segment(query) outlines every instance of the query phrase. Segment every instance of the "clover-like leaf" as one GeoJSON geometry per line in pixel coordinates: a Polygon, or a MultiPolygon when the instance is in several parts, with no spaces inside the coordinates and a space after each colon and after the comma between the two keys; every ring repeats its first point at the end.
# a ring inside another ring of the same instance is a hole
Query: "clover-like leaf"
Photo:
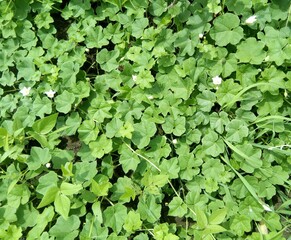
{"type": "Polygon", "coordinates": [[[218,46],[225,46],[230,43],[234,45],[238,43],[243,37],[243,29],[239,26],[240,22],[239,17],[234,14],[230,13],[226,13],[218,17],[214,20],[214,25],[212,29],[210,31],[210,35],[216,42],[218,46]]]}
{"type": "Polygon", "coordinates": [[[111,206],[105,209],[103,213],[104,221],[105,226],[109,227],[115,232],[118,234],[121,230],[123,225],[125,222],[127,215],[127,209],[124,205],[118,204],[113,205],[115,206],[111,206]]]}
{"type": "Polygon", "coordinates": [[[125,221],[123,228],[129,233],[131,233],[135,231],[135,230],[139,230],[141,228],[142,222],[140,219],[140,214],[137,212],[133,211],[129,211],[129,212],[125,221]]]}
{"type": "Polygon", "coordinates": [[[87,47],[90,48],[99,48],[103,46],[108,44],[109,42],[104,35],[102,26],[98,25],[98,26],[89,29],[87,37],[85,41],[87,47]]]}
{"type": "Polygon", "coordinates": [[[72,239],[76,238],[77,235],[78,237],[79,230],[78,230],[81,223],[81,222],[77,216],[75,215],[71,215],[73,216],[70,216],[66,219],[60,216],[57,220],[55,225],[51,227],[49,231],[50,235],[51,235],[59,239],[72,239]]]}
{"type": "Polygon", "coordinates": [[[134,124],[134,131],[132,137],[132,142],[137,145],[139,149],[141,149],[148,145],[150,141],[150,139],[155,133],[157,131],[155,123],[142,121],[140,123],[134,124]]]}
{"type": "Polygon", "coordinates": [[[56,105],[56,109],[60,112],[64,113],[68,113],[71,109],[72,105],[75,100],[75,98],[74,94],[71,93],[66,90],[65,91],[60,94],[61,95],[56,96],[55,101],[56,105]]]}
{"type": "Polygon", "coordinates": [[[202,93],[197,96],[197,102],[200,107],[201,110],[205,112],[210,112],[211,109],[214,104],[216,97],[214,93],[210,91],[206,90],[205,89],[202,93]]]}
{"type": "Polygon", "coordinates": [[[182,217],[181,218],[187,213],[187,207],[186,205],[181,198],[175,197],[174,197],[168,205],[169,209],[169,215],[172,216],[182,217]]]}
{"type": "Polygon", "coordinates": [[[244,41],[240,43],[237,47],[237,51],[235,55],[237,59],[241,62],[246,63],[257,64],[261,64],[265,58],[266,56],[266,52],[262,49],[264,49],[265,45],[263,42],[259,41],[252,37],[251,37],[249,38],[248,38],[244,41]]]}
{"type": "Polygon", "coordinates": [[[139,201],[137,210],[141,215],[141,219],[144,220],[149,221],[147,222],[153,223],[157,222],[161,215],[161,210],[162,208],[160,204],[158,204],[156,198],[155,199],[154,195],[148,195],[144,198],[143,198],[139,201]]]}
{"type": "Polygon", "coordinates": [[[130,170],[131,170],[135,171],[137,167],[140,162],[140,160],[137,155],[130,150],[126,145],[122,145],[119,150],[120,155],[119,162],[121,163],[123,171],[126,173],[130,170]]]}
{"type": "Polygon", "coordinates": [[[205,135],[202,139],[203,148],[205,151],[207,155],[212,155],[210,156],[216,157],[220,154],[224,152],[224,144],[223,142],[216,133],[211,131],[211,132],[205,135]]]}
{"type": "Polygon", "coordinates": [[[248,232],[251,231],[251,220],[248,216],[244,215],[236,215],[233,219],[231,223],[230,228],[239,236],[243,236],[244,232],[248,232]]]}
{"type": "Polygon", "coordinates": [[[229,141],[238,143],[242,142],[243,138],[247,137],[249,133],[248,128],[245,122],[241,120],[237,119],[235,119],[226,125],[226,129],[227,133],[226,137],[229,141]]]}
{"type": "Polygon", "coordinates": [[[92,152],[91,153],[94,157],[98,158],[102,158],[104,155],[105,154],[109,153],[112,149],[112,140],[107,138],[103,133],[101,136],[96,139],[98,140],[89,143],[89,148],[90,148],[92,152]]]}
{"type": "Polygon", "coordinates": [[[165,132],[165,133],[169,134],[172,133],[176,136],[181,136],[186,130],[185,126],[186,122],[186,121],[185,117],[179,117],[175,118],[172,116],[167,116],[165,120],[165,123],[162,124],[162,127],[165,132]]]}
{"type": "Polygon", "coordinates": [[[253,148],[252,145],[248,144],[239,145],[235,146],[226,141],[229,147],[234,151],[233,155],[236,160],[240,162],[240,165],[243,170],[247,172],[252,173],[256,168],[260,168],[262,165],[263,164],[261,159],[261,150],[256,148],[253,148]]]}
{"type": "Polygon", "coordinates": [[[33,147],[31,149],[29,158],[27,160],[27,164],[29,169],[32,170],[36,170],[43,165],[44,165],[49,162],[51,158],[51,154],[49,153],[49,149],[45,148],[33,147]]]}
{"type": "Polygon", "coordinates": [[[137,38],[141,37],[144,29],[148,26],[149,22],[150,21],[146,18],[142,18],[135,20],[132,24],[132,37],[133,35],[136,39],[137,38]]]}
{"type": "Polygon", "coordinates": [[[97,54],[96,59],[96,60],[100,65],[102,69],[108,72],[110,72],[118,67],[119,65],[116,59],[119,55],[119,51],[117,50],[109,51],[105,48],[104,48],[97,54]]]}
{"type": "Polygon", "coordinates": [[[99,131],[98,127],[97,127],[95,122],[92,120],[86,120],[82,122],[82,123],[78,129],[79,137],[83,142],[87,144],[92,141],[96,139],[98,135],[99,131]]]}

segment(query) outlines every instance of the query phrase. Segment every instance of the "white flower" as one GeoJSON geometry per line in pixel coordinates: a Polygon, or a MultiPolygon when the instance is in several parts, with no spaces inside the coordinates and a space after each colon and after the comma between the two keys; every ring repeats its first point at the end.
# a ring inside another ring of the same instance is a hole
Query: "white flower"
{"type": "Polygon", "coordinates": [[[31,88],[32,87],[24,87],[24,88],[20,90],[20,93],[24,96],[28,96],[30,92],[31,88]]]}
{"type": "Polygon", "coordinates": [[[47,168],[51,168],[51,163],[47,162],[49,163],[45,163],[47,164],[45,165],[47,168]]]}
{"type": "Polygon", "coordinates": [[[204,35],[202,34],[204,33],[200,33],[199,36],[200,39],[202,39],[204,35]]]}
{"type": "Polygon", "coordinates": [[[151,94],[150,96],[147,96],[148,99],[151,100],[154,98],[151,94]]]}
{"type": "Polygon", "coordinates": [[[177,144],[178,140],[177,142],[177,139],[173,139],[172,142],[174,145],[177,144]]]}
{"type": "Polygon", "coordinates": [[[137,75],[132,75],[132,79],[135,83],[137,79],[137,75]]]}
{"type": "Polygon", "coordinates": [[[216,76],[212,78],[213,84],[218,85],[220,85],[222,81],[222,78],[218,76],[216,76]]]}
{"type": "Polygon", "coordinates": [[[255,15],[254,15],[252,16],[251,16],[245,20],[245,23],[248,24],[252,24],[257,21],[257,19],[255,15]]]}
{"type": "Polygon", "coordinates": [[[268,205],[264,203],[265,204],[262,204],[263,207],[265,211],[272,211],[272,210],[269,205],[268,205]]]}
{"type": "Polygon", "coordinates": [[[53,98],[56,92],[52,90],[50,90],[44,93],[50,98],[53,98]]]}

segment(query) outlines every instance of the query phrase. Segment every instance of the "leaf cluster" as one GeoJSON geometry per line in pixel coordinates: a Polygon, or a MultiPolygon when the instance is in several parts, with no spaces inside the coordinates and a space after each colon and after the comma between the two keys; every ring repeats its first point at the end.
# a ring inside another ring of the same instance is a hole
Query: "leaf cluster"
{"type": "Polygon", "coordinates": [[[67,239],[125,239],[143,240],[210,239],[287,239],[290,229],[291,99],[291,81],[290,2],[275,0],[199,0],[195,1],[141,0],[2,0],[0,6],[0,187],[0,239],[67,239]],[[250,25],[246,20],[253,14],[257,20],[250,25]],[[29,95],[20,94],[22,88],[30,88],[29,95]],[[223,79],[220,85],[212,81],[216,77],[223,79]],[[56,91],[54,97],[45,93],[50,90],[56,91]]]}

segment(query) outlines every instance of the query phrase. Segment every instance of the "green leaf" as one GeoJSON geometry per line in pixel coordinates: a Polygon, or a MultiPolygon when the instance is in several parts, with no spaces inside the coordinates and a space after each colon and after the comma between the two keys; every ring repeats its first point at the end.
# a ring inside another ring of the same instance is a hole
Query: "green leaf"
{"type": "Polygon", "coordinates": [[[56,196],[54,201],[55,211],[61,215],[65,220],[68,219],[68,216],[70,209],[71,202],[69,198],[65,195],[59,192],[56,196]]]}
{"type": "Polygon", "coordinates": [[[57,120],[58,115],[57,113],[52,115],[51,115],[38,120],[32,125],[32,129],[38,133],[42,134],[46,134],[50,132],[51,132],[55,125],[57,120]]]}
{"type": "Polygon", "coordinates": [[[113,138],[115,135],[116,137],[120,136],[119,133],[123,125],[123,123],[120,119],[116,118],[113,118],[108,124],[107,122],[106,129],[106,136],[109,138],[113,138]]]}
{"type": "Polygon", "coordinates": [[[76,181],[76,183],[83,183],[92,179],[97,173],[97,169],[96,165],[97,165],[95,161],[91,162],[87,161],[83,161],[81,162],[75,163],[74,166],[76,170],[75,169],[74,177],[76,181]]]}
{"type": "Polygon", "coordinates": [[[33,103],[33,104],[32,112],[34,112],[36,116],[41,117],[39,118],[44,118],[45,113],[46,114],[50,114],[52,111],[52,105],[51,101],[47,98],[46,97],[40,98],[38,95],[33,103]]]}
{"type": "Polygon", "coordinates": [[[103,213],[104,223],[104,225],[111,228],[114,232],[118,234],[121,230],[127,216],[127,208],[123,205],[119,204],[115,204],[114,206],[107,207],[103,213]]]}
{"type": "Polygon", "coordinates": [[[122,6],[129,0],[106,0],[104,1],[110,3],[114,5],[120,9],[122,8],[122,6]]]}
{"type": "Polygon", "coordinates": [[[78,236],[80,224],[81,223],[79,219],[76,215],[72,215],[65,219],[61,216],[57,219],[56,223],[50,228],[49,233],[52,236],[57,238],[55,239],[60,239],[67,240],[74,239],[78,236]]]}
{"type": "Polygon", "coordinates": [[[135,186],[131,179],[125,176],[126,177],[120,177],[111,189],[112,194],[111,198],[113,201],[126,202],[130,202],[132,198],[133,201],[134,200],[137,194],[137,192],[138,188],[136,187],[135,186]]]}
{"type": "Polygon", "coordinates": [[[216,98],[215,93],[212,92],[208,90],[204,90],[203,92],[196,97],[197,98],[197,102],[200,107],[201,110],[205,112],[210,112],[210,111],[216,100],[216,98]]]}
{"type": "Polygon", "coordinates": [[[92,48],[100,48],[103,46],[107,45],[109,42],[105,36],[103,32],[103,30],[102,26],[99,25],[93,28],[89,28],[89,29],[87,32],[87,38],[85,39],[85,43],[87,47],[91,49],[92,48]]]}
{"type": "Polygon", "coordinates": [[[263,94],[263,99],[261,102],[257,104],[258,108],[258,114],[261,116],[265,116],[271,114],[271,115],[275,115],[278,113],[278,109],[283,105],[283,99],[281,96],[275,95],[270,94],[272,93],[267,92],[263,94]]]}
{"type": "Polygon", "coordinates": [[[109,51],[105,48],[106,49],[102,49],[98,54],[97,53],[96,60],[100,65],[102,69],[108,72],[110,72],[118,67],[119,65],[116,59],[119,55],[119,51],[117,50],[109,51]]]}
{"type": "Polygon", "coordinates": [[[277,69],[275,66],[271,66],[271,67],[265,69],[261,74],[262,77],[261,82],[266,82],[270,84],[260,85],[259,89],[263,92],[270,92],[272,95],[279,94],[279,89],[285,89],[286,87],[286,82],[283,80],[286,78],[286,74],[282,71],[277,69]]]}
{"type": "Polygon", "coordinates": [[[0,236],[3,240],[14,239],[20,239],[22,235],[22,231],[21,228],[14,225],[9,225],[7,229],[5,230],[1,230],[0,232],[0,236]]]}
{"type": "Polygon", "coordinates": [[[180,136],[186,131],[185,124],[186,126],[186,121],[185,117],[180,117],[175,118],[172,116],[167,116],[165,119],[165,123],[162,124],[162,127],[166,134],[168,134],[172,133],[176,136],[180,136]]]}
{"type": "Polygon", "coordinates": [[[62,93],[55,98],[56,108],[59,112],[64,113],[68,113],[71,109],[71,107],[74,101],[75,101],[75,97],[74,94],[71,93],[66,90],[65,89],[62,93]]]}
{"type": "Polygon", "coordinates": [[[268,227],[271,231],[274,231],[282,229],[282,222],[280,220],[280,216],[279,214],[274,212],[269,212],[271,213],[266,213],[265,219],[264,220],[266,223],[268,227]]]}
{"type": "Polygon", "coordinates": [[[5,149],[7,152],[8,148],[8,138],[9,136],[7,130],[4,128],[0,128],[0,147],[4,147],[4,151],[5,149]]]}
{"type": "Polygon", "coordinates": [[[35,66],[32,58],[24,58],[26,59],[22,59],[16,66],[18,70],[17,79],[25,78],[23,79],[30,82],[33,77],[33,76],[35,73],[35,66]]]}
{"type": "Polygon", "coordinates": [[[39,181],[39,184],[37,186],[36,191],[41,194],[44,195],[45,195],[46,191],[52,187],[57,187],[58,180],[58,176],[55,172],[51,171],[50,172],[40,177],[38,181],[39,181]]]}
{"type": "Polygon", "coordinates": [[[195,36],[195,38],[192,34],[191,30],[184,28],[184,29],[180,31],[176,34],[176,38],[177,37],[175,41],[174,46],[180,49],[180,53],[183,57],[184,56],[187,54],[192,57],[195,51],[195,47],[197,46],[199,39],[199,38],[195,36]]]}
{"type": "Polygon", "coordinates": [[[27,164],[29,169],[32,170],[36,170],[47,163],[51,160],[51,154],[49,153],[49,149],[45,148],[33,147],[31,149],[29,158],[27,160],[27,164]]]}
{"type": "Polygon", "coordinates": [[[139,123],[134,124],[134,130],[132,137],[132,142],[140,149],[144,148],[145,147],[149,144],[150,140],[150,139],[156,132],[156,125],[154,124],[155,123],[142,121],[139,123]]]}
{"type": "Polygon", "coordinates": [[[232,219],[230,227],[232,231],[233,231],[239,236],[243,236],[245,232],[247,232],[251,231],[251,226],[249,217],[248,217],[244,215],[237,215],[232,219]]]}
{"type": "Polygon", "coordinates": [[[3,86],[12,86],[16,80],[16,78],[14,74],[15,73],[13,73],[9,71],[6,71],[2,73],[1,82],[0,84],[3,86]]]}
{"type": "Polygon", "coordinates": [[[59,191],[59,188],[55,186],[49,188],[48,189],[45,193],[41,201],[37,207],[37,208],[41,208],[45,206],[46,206],[54,201],[59,191]]]}
{"type": "MultiPolygon", "coordinates": [[[[222,157],[223,161],[233,170],[235,174],[239,177],[240,181],[237,179],[239,183],[241,181],[242,183],[248,191],[259,204],[264,208],[265,204],[260,200],[253,187],[252,186],[246,178],[242,176],[239,172],[235,170],[228,160],[229,159],[226,159],[222,157]]],[[[240,189],[241,191],[241,186],[240,189]]]]}
{"type": "Polygon", "coordinates": [[[221,224],[225,219],[227,213],[227,209],[225,208],[221,209],[219,209],[214,211],[209,217],[208,220],[210,225],[211,224],[221,224]]]}
{"type": "Polygon", "coordinates": [[[203,232],[205,234],[209,234],[220,233],[228,230],[223,227],[219,225],[214,225],[214,224],[212,225],[208,225],[203,232]]]}
{"type": "Polygon", "coordinates": [[[92,120],[84,120],[78,129],[79,137],[85,144],[90,144],[88,143],[94,140],[97,139],[97,138],[99,131],[98,127],[97,127],[95,122],[92,120]]]}
{"type": "Polygon", "coordinates": [[[138,204],[138,208],[137,209],[141,216],[141,220],[145,220],[151,223],[154,223],[158,221],[161,215],[161,209],[162,209],[161,205],[156,202],[156,198],[152,195],[148,195],[144,198],[141,198],[141,199],[138,204]]]}
{"type": "Polygon", "coordinates": [[[103,222],[103,219],[101,206],[101,202],[97,201],[93,203],[92,208],[92,210],[95,217],[96,215],[97,220],[101,223],[103,222]]]}
{"type": "Polygon", "coordinates": [[[155,16],[160,16],[165,10],[166,12],[167,7],[167,3],[163,0],[159,0],[152,2],[149,9],[150,13],[154,15],[155,16]]]}
{"type": "Polygon", "coordinates": [[[136,38],[140,38],[142,36],[144,29],[148,26],[149,22],[148,18],[139,18],[141,19],[136,19],[132,24],[132,36],[134,36],[136,38]]]}
{"type": "Polygon", "coordinates": [[[60,193],[61,193],[65,195],[71,195],[79,193],[79,192],[82,188],[82,185],[80,184],[73,184],[65,182],[61,182],[63,183],[60,186],[60,193]]]}
{"type": "Polygon", "coordinates": [[[259,41],[252,37],[248,38],[237,46],[237,51],[235,55],[237,59],[241,62],[245,63],[256,64],[258,65],[262,63],[266,56],[266,54],[264,50],[265,45],[263,42],[259,41]]]}
{"type": "Polygon", "coordinates": [[[186,205],[181,198],[175,197],[174,197],[168,205],[169,209],[169,213],[167,213],[171,216],[176,216],[182,218],[187,212],[187,207],[186,205]]]}
{"type": "Polygon", "coordinates": [[[159,159],[163,158],[167,158],[169,155],[171,151],[170,146],[167,142],[167,138],[164,136],[156,136],[150,141],[149,148],[147,151],[147,157],[151,158],[152,159],[156,159],[157,162],[158,160],[159,159]]]}
{"type": "Polygon", "coordinates": [[[150,71],[146,70],[141,70],[137,76],[136,83],[141,89],[150,88],[152,87],[152,84],[151,83],[155,81],[155,80],[150,71]]]}
{"type": "Polygon", "coordinates": [[[30,239],[39,239],[41,235],[47,226],[48,223],[51,222],[55,214],[54,212],[54,208],[52,206],[48,206],[50,207],[45,208],[41,214],[39,214],[36,220],[37,224],[28,232],[27,238],[30,239]]]}
{"type": "Polygon", "coordinates": [[[74,176],[73,171],[73,163],[71,162],[67,162],[63,165],[61,165],[61,170],[64,177],[69,177],[74,176]]]}
{"type": "Polygon", "coordinates": [[[137,212],[133,211],[129,211],[124,223],[123,228],[129,233],[133,233],[135,231],[140,229],[142,225],[142,221],[140,219],[140,214],[137,212]]]}
{"type": "Polygon", "coordinates": [[[96,141],[92,142],[89,143],[89,147],[92,152],[91,153],[94,157],[99,158],[101,158],[106,154],[110,152],[111,152],[112,148],[112,140],[107,138],[106,137],[104,134],[99,137],[98,138],[96,141]]]}
{"type": "MultiPolygon", "coordinates": [[[[59,76],[63,79],[63,83],[65,87],[70,88],[75,87],[76,85],[76,76],[79,70],[79,66],[80,67],[78,63],[71,61],[67,61],[63,63],[62,64],[60,70],[59,76]]],[[[64,94],[63,97],[66,96],[68,97],[69,93],[65,90],[63,93],[65,92],[65,96],[64,94]]],[[[71,96],[67,99],[71,99],[73,97],[71,96]]]]}
{"type": "Polygon", "coordinates": [[[223,140],[219,138],[218,134],[217,134],[213,131],[211,131],[211,132],[205,135],[202,139],[202,141],[203,147],[207,155],[212,155],[210,156],[216,157],[220,154],[224,152],[225,147],[224,146],[223,140]]]}
{"type": "Polygon", "coordinates": [[[238,15],[240,15],[245,12],[247,11],[245,10],[251,9],[252,5],[252,1],[250,0],[240,0],[234,1],[230,0],[226,0],[225,3],[226,7],[227,5],[228,10],[233,11],[238,15]]]}
{"type": "Polygon", "coordinates": [[[242,142],[243,139],[248,136],[249,132],[246,124],[244,121],[237,119],[235,119],[226,125],[226,130],[227,132],[226,137],[228,141],[233,142],[239,143],[242,142]]]}
{"type": "Polygon", "coordinates": [[[234,45],[236,45],[243,37],[243,29],[239,26],[240,22],[239,17],[234,14],[229,13],[225,13],[214,20],[214,25],[212,29],[210,30],[210,34],[211,38],[215,40],[218,46],[225,46],[230,43],[234,45]]]}
{"type": "Polygon", "coordinates": [[[211,159],[206,158],[205,161],[205,162],[202,166],[202,171],[203,175],[207,178],[212,178],[215,180],[219,181],[221,180],[221,176],[225,171],[224,165],[217,159],[209,158],[211,159]]]}
{"type": "Polygon", "coordinates": [[[133,125],[129,122],[125,122],[123,126],[119,129],[119,134],[121,137],[125,137],[129,139],[133,138],[132,137],[132,133],[134,130],[133,125]]]}
{"type": "Polygon", "coordinates": [[[50,28],[50,24],[54,22],[53,18],[50,15],[49,11],[44,11],[38,14],[37,15],[34,19],[34,21],[39,29],[43,28],[48,29],[50,28]]]}
{"type": "Polygon", "coordinates": [[[172,158],[170,159],[164,159],[160,165],[159,167],[161,171],[162,174],[168,174],[170,179],[173,179],[178,178],[180,170],[180,168],[178,164],[178,159],[176,158],[172,158]]]}
{"type": "Polygon", "coordinates": [[[200,230],[201,229],[205,229],[207,227],[208,223],[207,217],[203,210],[199,209],[200,208],[195,208],[195,211],[197,220],[197,224],[200,230]]]}
{"type": "Polygon", "coordinates": [[[111,118],[112,116],[113,115],[109,112],[112,107],[110,103],[104,99],[105,98],[101,96],[96,98],[95,98],[91,101],[90,106],[88,109],[88,115],[90,118],[91,119],[98,123],[102,123],[103,122],[105,118],[111,118]]]}
{"type": "Polygon", "coordinates": [[[235,146],[233,145],[229,142],[225,140],[226,144],[234,151],[234,155],[233,153],[234,158],[240,162],[241,162],[240,165],[243,170],[247,172],[251,173],[255,170],[253,169],[259,168],[261,167],[263,163],[261,159],[261,150],[259,149],[254,149],[251,145],[247,143],[242,145],[235,146]]]}
{"type": "Polygon", "coordinates": [[[113,186],[112,185],[109,181],[109,178],[107,176],[103,175],[99,174],[101,175],[97,175],[97,178],[96,176],[95,181],[93,178],[91,185],[91,191],[97,196],[107,196],[108,194],[109,189],[113,186]]]}
{"type": "Polygon", "coordinates": [[[120,156],[119,161],[122,166],[123,171],[126,173],[127,173],[131,170],[135,171],[137,167],[140,162],[140,160],[138,156],[133,152],[125,145],[124,144],[119,148],[119,152],[120,156]]]}

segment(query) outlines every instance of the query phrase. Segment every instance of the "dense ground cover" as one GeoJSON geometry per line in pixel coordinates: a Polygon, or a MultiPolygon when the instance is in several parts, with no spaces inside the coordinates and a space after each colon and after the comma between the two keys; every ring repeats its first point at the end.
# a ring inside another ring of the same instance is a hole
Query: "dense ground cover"
{"type": "Polygon", "coordinates": [[[0,97],[0,239],[7,240],[22,239],[61,240],[118,239],[122,240],[231,239],[288,239],[290,232],[291,110],[291,51],[290,24],[291,6],[289,0],[151,0],[0,0],[0,97]]]}

